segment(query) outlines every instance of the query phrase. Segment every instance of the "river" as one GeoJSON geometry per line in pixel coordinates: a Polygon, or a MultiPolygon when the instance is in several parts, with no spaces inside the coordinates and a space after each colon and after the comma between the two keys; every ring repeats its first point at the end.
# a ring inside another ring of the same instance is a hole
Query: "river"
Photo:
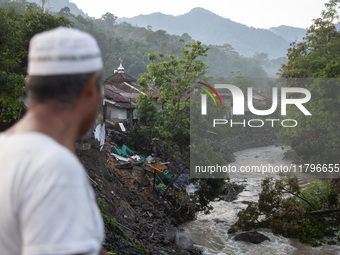
{"type": "MultiPolygon", "coordinates": [[[[237,199],[232,202],[219,201],[217,202],[212,202],[214,209],[209,215],[199,214],[196,220],[186,224],[183,227],[185,233],[197,246],[203,250],[203,254],[208,255],[212,254],[217,255],[247,254],[252,255],[289,255],[331,255],[340,254],[340,246],[328,245],[324,245],[320,247],[312,247],[308,245],[300,243],[299,240],[286,238],[279,235],[275,235],[268,229],[257,229],[257,231],[264,234],[269,237],[271,241],[266,241],[260,244],[251,244],[243,242],[237,242],[233,240],[234,234],[228,234],[227,232],[230,227],[237,219],[237,214],[241,209],[246,208],[248,202],[252,201],[257,202],[259,193],[261,189],[261,179],[265,176],[260,173],[255,178],[239,174],[231,176],[231,181],[236,183],[245,185],[245,189],[239,194],[237,199]]],[[[283,156],[285,151],[281,146],[268,146],[257,148],[249,149],[235,153],[236,161],[231,164],[238,168],[242,166],[262,166],[266,164],[290,166],[291,162],[283,160],[283,156]]]]}

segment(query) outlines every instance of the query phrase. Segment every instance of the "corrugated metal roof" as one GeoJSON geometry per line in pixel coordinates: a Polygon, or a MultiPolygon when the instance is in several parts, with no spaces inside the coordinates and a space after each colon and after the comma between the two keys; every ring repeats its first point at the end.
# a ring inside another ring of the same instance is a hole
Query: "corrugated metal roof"
{"type": "Polygon", "coordinates": [[[104,82],[104,88],[105,98],[114,102],[115,102],[115,106],[122,108],[135,108],[135,104],[137,103],[137,98],[140,94],[144,95],[150,92],[150,96],[156,99],[160,97],[160,94],[158,88],[153,87],[150,85],[148,85],[148,89],[145,91],[140,91],[141,87],[136,83],[136,79],[125,73],[121,72],[121,73],[118,72],[107,78],[104,82]]]}
{"type": "Polygon", "coordinates": [[[135,102],[125,97],[114,91],[113,90],[113,89],[106,86],[104,87],[105,98],[115,103],[114,105],[119,108],[135,108],[135,102]]]}

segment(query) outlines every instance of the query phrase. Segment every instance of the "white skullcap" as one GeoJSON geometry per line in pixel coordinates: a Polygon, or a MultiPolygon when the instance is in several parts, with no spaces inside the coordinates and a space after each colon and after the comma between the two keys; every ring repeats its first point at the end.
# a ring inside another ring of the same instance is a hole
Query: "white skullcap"
{"type": "Polygon", "coordinates": [[[28,59],[28,75],[33,76],[40,76],[89,73],[101,70],[103,66],[100,50],[96,41],[96,40],[89,34],[76,29],[61,27],[55,29],[40,33],[32,37],[29,48],[28,59]]]}

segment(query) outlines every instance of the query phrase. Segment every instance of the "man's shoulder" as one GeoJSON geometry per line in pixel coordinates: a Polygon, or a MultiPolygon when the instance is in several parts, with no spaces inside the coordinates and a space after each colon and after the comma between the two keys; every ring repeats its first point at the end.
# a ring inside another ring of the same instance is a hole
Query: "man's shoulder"
{"type": "Polygon", "coordinates": [[[44,171],[46,171],[50,174],[55,174],[55,171],[57,171],[59,175],[66,175],[66,176],[83,174],[83,167],[76,156],[68,149],[58,143],[53,139],[48,136],[44,135],[38,135],[34,138],[35,137],[29,138],[38,143],[32,151],[32,158],[37,158],[44,167],[44,171]]]}
{"type": "Polygon", "coordinates": [[[4,151],[6,146],[8,148],[6,153],[12,158],[15,157],[16,165],[17,169],[25,168],[26,173],[48,175],[68,175],[81,174],[83,167],[75,155],[65,147],[56,142],[55,140],[45,134],[34,132],[24,133],[0,137],[1,144],[0,146],[0,150],[4,151]]]}
{"type": "Polygon", "coordinates": [[[0,133],[0,141],[8,145],[11,144],[11,148],[19,150],[21,148],[42,148],[42,146],[47,145],[53,146],[58,144],[56,141],[49,136],[45,134],[38,132],[18,132],[20,133],[8,134],[4,133],[0,133]]]}

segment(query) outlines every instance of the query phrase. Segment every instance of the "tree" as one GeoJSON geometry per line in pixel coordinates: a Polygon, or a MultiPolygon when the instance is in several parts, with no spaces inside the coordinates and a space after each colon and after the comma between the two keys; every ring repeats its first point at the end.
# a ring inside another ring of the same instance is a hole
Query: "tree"
{"type": "MultiPolygon", "coordinates": [[[[202,56],[206,56],[208,48],[203,47],[199,41],[194,43],[185,45],[182,49],[182,58],[177,58],[171,54],[166,61],[163,53],[156,54],[154,53],[149,54],[149,59],[153,62],[147,66],[148,73],[139,78],[138,82],[143,86],[145,90],[148,88],[148,83],[150,83],[158,89],[160,95],[158,102],[162,104],[162,110],[159,114],[159,117],[152,122],[148,122],[147,125],[153,127],[159,127],[154,139],[154,144],[161,145],[166,155],[174,154],[187,155],[189,147],[189,139],[190,121],[189,117],[190,109],[190,94],[191,84],[198,82],[204,75],[207,66],[202,60],[197,57],[202,56]],[[156,62],[158,56],[160,61],[156,62]]],[[[144,108],[138,108],[138,115],[143,114],[144,108]]]]}
{"type": "Polygon", "coordinates": [[[339,19],[339,14],[337,10],[340,8],[340,0],[331,0],[325,4],[326,10],[322,10],[322,17],[314,20],[314,24],[310,26],[304,39],[303,42],[299,43],[293,42],[290,49],[288,49],[288,63],[282,66],[281,76],[285,78],[311,78],[315,77],[322,78],[340,78],[339,65],[340,53],[339,49],[340,41],[340,32],[336,30],[334,23],[339,19]]]}
{"type": "Polygon", "coordinates": [[[289,60],[287,64],[282,66],[281,75],[282,78],[312,78],[300,83],[312,93],[312,98],[306,106],[312,114],[312,116],[305,116],[293,110],[289,111],[287,118],[296,119],[299,123],[297,127],[290,129],[281,129],[280,137],[292,146],[297,153],[302,157],[305,163],[337,163],[340,156],[340,133],[338,132],[340,125],[340,114],[337,110],[340,106],[340,86],[339,82],[340,74],[340,32],[337,31],[333,23],[339,16],[338,12],[340,0],[331,0],[326,6],[326,10],[322,12],[322,17],[315,20],[313,25],[308,29],[308,33],[303,42],[299,43],[293,43],[287,54],[289,60]]]}
{"type": "Polygon", "coordinates": [[[107,12],[101,16],[101,19],[104,20],[106,25],[108,29],[112,29],[115,23],[117,18],[114,14],[107,12]]]}
{"type": "Polygon", "coordinates": [[[63,17],[55,17],[35,8],[34,5],[28,4],[26,6],[21,3],[19,7],[17,3],[8,3],[5,7],[0,9],[0,34],[1,38],[0,45],[0,113],[3,122],[13,122],[18,118],[23,107],[23,103],[20,99],[24,96],[25,91],[24,84],[24,78],[26,74],[28,45],[30,38],[35,34],[42,31],[57,27],[61,25],[70,26],[71,22],[63,17]]]}
{"type": "Polygon", "coordinates": [[[59,14],[63,16],[68,18],[74,16],[71,12],[70,8],[67,6],[63,7],[61,10],[60,8],[59,14]]]}
{"type": "Polygon", "coordinates": [[[157,140],[159,139],[157,134],[158,130],[157,126],[151,124],[155,124],[160,116],[155,106],[155,103],[153,97],[149,95],[142,95],[137,98],[137,104],[136,106],[137,110],[137,114],[140,119],[141,124],[142,124],[141,128],[143,133],[144,143],[145,147],[151,151],[152,146],[155,142],[155,138],[157,140]]]}
{"type": "Polygon", "coordinates": [[[18,25],[17,19],[18,15],[14,8],[4,9],[0,8],[0,32],[1,36],[0,49],[0,88],[0,108],[1,116],[4,122],[10,122],[18,117],[18,115],[23,106],[23,104],[17,99],[21,96],[23,96],[25,90],[23,85],[24,81],[24,77],[21,72],[19,72],[22,60],[21,56],[25,53],[24,49],[20,49],[17,39],[21,34],[19,30],[15,29],[18,25]]]}
{"type": "MultiPolygon", "coordinates": [[[[148,84],[151,84],[158,89],[159,95],[158,102],[162,104],[162,110],[156,114],[152,99],[144,96],[138,99],[137,110],[137,115],[147,120],[142,124],[142,128],[151,141],[153,146],[157,146],[162,152],[164,157],[168,158],[172,155],[183,158],[188,167],[189,165],[190,137],[190,100],[192,95],[191,86],[204,78],[205,70],[208,66],[199,58],[207,55],[208,48],[203,46],[199,41],[187,44],[182,49],[182,58],[177,58],[171,53],[167,59],[163,53],[156,54],[154,53],[149,54],[149,59],[153,62],[147,66],[148,72],[140,77],[138,81],[147,92],[148,84]]],[[[197,204],[197,209],[207,212],[212,208],[208,203],[219,196],[225,181],[224,179],[196,179],[195,182],[198,187],[196,194],[198,199],[197,204]]]]}

